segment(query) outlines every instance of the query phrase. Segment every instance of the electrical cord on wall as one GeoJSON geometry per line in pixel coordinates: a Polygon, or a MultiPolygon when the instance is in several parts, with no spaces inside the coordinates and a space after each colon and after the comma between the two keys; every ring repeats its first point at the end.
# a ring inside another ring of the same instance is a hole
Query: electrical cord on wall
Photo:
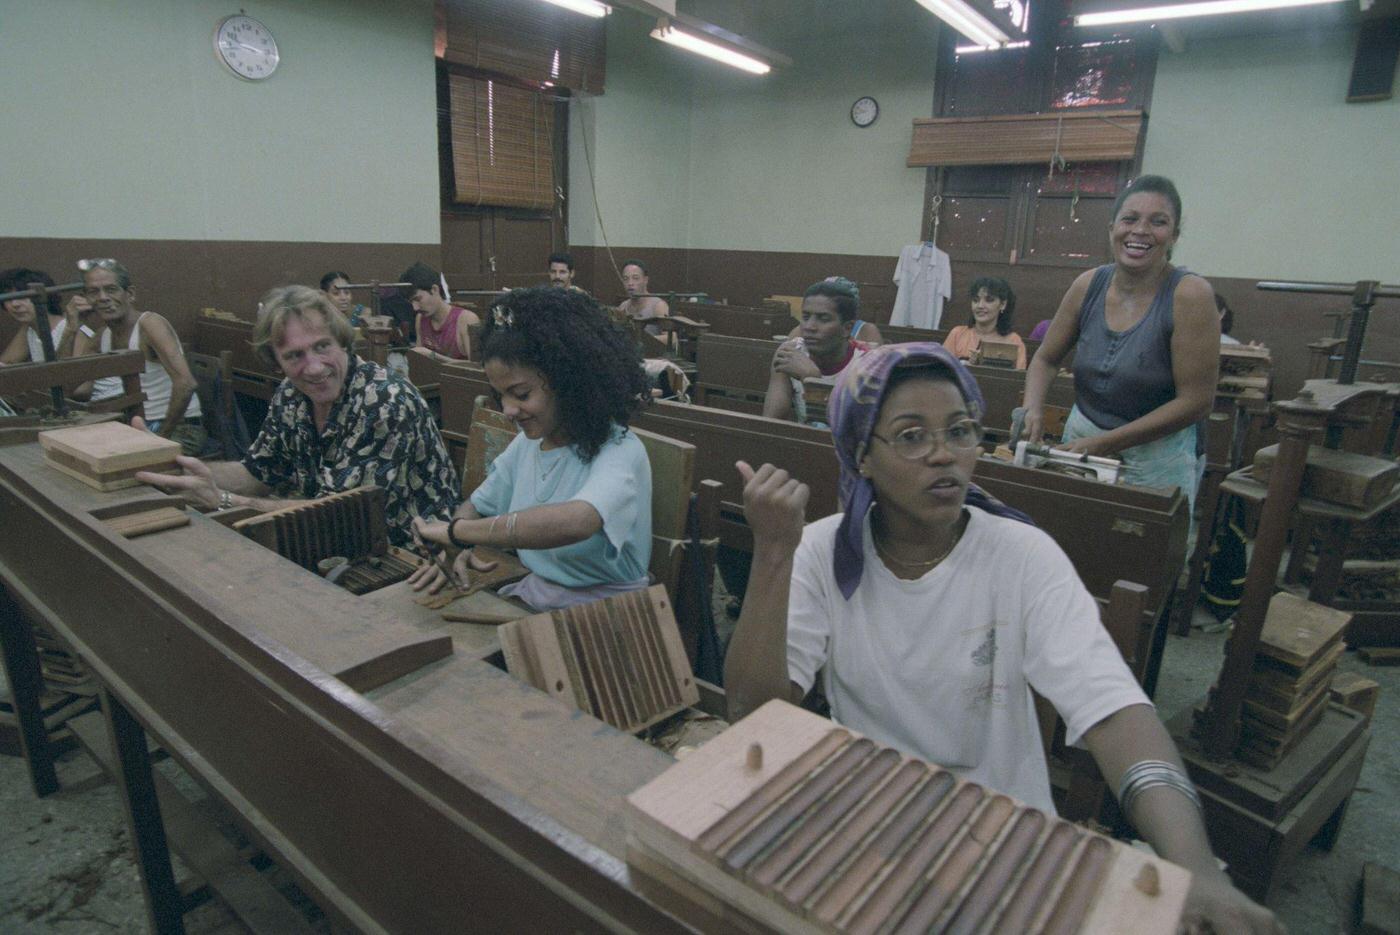
{"type": "Polygon", "coordinates": [[[622,276],[608,238],[602,217],[596,189],[596,182],[594,168],[588,141],[588,136],[583,125],[583,107],[574,108],[574,103],[581,103],[581,97],[571,97],[569,106],[571,111],[577,110],[579,135],[583,147],[594,208],[600,234],[618,282],[621,287],[623,281],[622,276]]]}

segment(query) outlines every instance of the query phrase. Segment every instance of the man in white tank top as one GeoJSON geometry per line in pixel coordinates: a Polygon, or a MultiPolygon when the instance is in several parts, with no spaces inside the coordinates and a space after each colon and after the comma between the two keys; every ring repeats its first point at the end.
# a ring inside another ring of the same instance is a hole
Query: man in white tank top
{"type": "Polygon", "coordinates": [[[163,437],[171,438],[182,423],[198,423],[201,416],[195,380],[189,368],[178,336],[168,320],[154,312],[136,313],[129,271],[114,259],[80,260],[85,294],[106,327],[101,337],[101,350],[141,349],[146,359],[145,371],[139,377],[145,397],[144,416],[147,427],[163,437]]]}

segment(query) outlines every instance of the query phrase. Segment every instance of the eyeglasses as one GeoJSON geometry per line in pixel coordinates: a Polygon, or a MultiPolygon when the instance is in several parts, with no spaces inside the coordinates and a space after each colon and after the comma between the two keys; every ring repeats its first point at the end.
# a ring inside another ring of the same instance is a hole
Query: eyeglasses
{"type": "Polygon", "coordinates": [[[940,443],[944,443],[951,451],[966,451],[977,447],[983,436],[983,427],[975,419],[963,419],[944,429],[926,429],[922,427],[909,427],[896,434],[893,439],[887,439],[872,432],[873,437],[891,446],[895,454],[906,460],[917,460],[927,457],[940,443]]]}
{"type": "Polygon", "coordinates": [[[115,259],[109,258],[95,258],[93,259],[80,259],[77,263],[77,267],[80,271],[85,272],[95,269],[105,269],[113,272],[119,265],[115,259]]]}

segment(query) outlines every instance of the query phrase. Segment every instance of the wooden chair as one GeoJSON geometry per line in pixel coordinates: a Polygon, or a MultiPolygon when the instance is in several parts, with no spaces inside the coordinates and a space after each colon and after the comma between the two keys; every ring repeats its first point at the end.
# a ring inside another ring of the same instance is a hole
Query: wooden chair
{"type": "MultiPolygon", "coordinates": [[[[649,570],[653,580],[665,587],[672,600],[687,652],[693,665],[704,611],[711,598],[722,486],[718,481],[695,481],[696,446],[644,430],[632,428],[645,447],[652,472],[652,546],[649,570]],[[693,554],[692,527],[697,528],[701,554],[693,554]],[[687,567],[698,568],[699,574],[687,574],[687,567]]],[[[503,413],[492,408],[489,397],[476,397],[468,439],[462,491],[467,498],[484,480],[491,462],[504,451],[519,430],[503,413]]]]}
{"type": "Polygon", "coordinates": [[[223,350],[214,355],[187,351],[186,358],[196,382],[196,391],[202,409],[204,426],[211,441],[217,443],[218,451],[211,459],[231,460],[243,457],[246,453],[251,440],[238,408],[234,389],[233,353],[229,350],[223,350]]]}
{"type": "MultiPolygon", "coordinates": [[[[1052,773],[1052,785],[1064,789],[1064,800],[1059,809],[1061,816],[1071,821],[1093,820],[1111,828],[1121,820],[1113,791],[1108,788],[1093,758],[1086,750],[1067,747],[1064,743],[1065,726],[1053,706],[1039,695],[1035,695],[1035,703],[1047,760],[1052,773]]],[[[1139,636],[1140,624],[1147,605],[1148,589],[1142,585],[1120,580],[1116,582],[1107,601],[1099,600],[1102,623],[1139,684],[1145,682],[1149,669],[1147,655],[1142,652],[1139,636]]]]}

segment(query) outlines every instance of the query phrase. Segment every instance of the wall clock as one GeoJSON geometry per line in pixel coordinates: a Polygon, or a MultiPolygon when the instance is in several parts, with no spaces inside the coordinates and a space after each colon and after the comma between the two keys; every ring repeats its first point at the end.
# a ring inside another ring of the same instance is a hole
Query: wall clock
{"type": "Polygon", "coordinates": [[[857,127],[864,128],[873,124],[879,116],[879,105],[873,97],[867,96],[860,98],[853,103],[850,113],[851,120],[857,127]]]}
{"type": "Polygon", "coordinates": [[[225,18],[216,25],[213,40],[216,54],[221,62],[236,76],[245,80],[256,81],[266,79],[274,73],[280,61],[279,49],[269,29],[256,19],[240,13],[225,18]]]}

